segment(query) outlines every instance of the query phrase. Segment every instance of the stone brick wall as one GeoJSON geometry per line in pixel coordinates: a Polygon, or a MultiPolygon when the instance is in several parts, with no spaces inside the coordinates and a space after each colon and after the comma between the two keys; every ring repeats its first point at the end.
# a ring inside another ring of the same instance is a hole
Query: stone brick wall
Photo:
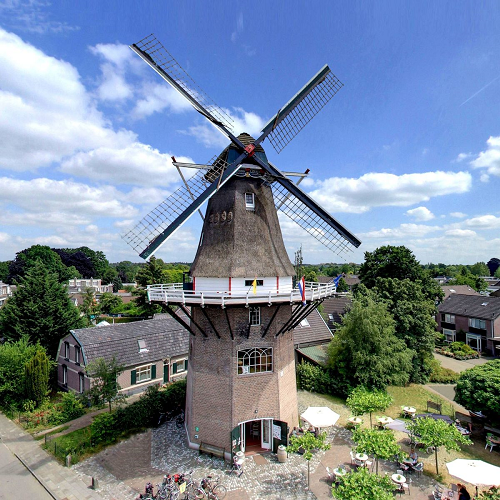
{"type": "Polygon", "coordinates": [[[239,423],[250,420],[269,418],[285,421],[293,428],[298,422],[294,354],[292,332],[275,337],[278,330],[291,316],[291,306],[281,306],[264,339],[262,336],[278,306],[267,307],[267,303],[261,307],[261,325],[249,327],[248,308],[227,308],[228,323],[225,311],[220,308],[205,308],[209,321],[199,308],[193,308],[193,320],[206,332],[206,338],[196,329],[197,336],[191,339],[187,394],[187,425],[190,441],[195,444],[205,442],[225,448],[229,453],[231,445],[230,433],[239,423]],[[269,372],[238,375],[238,351],[256,347],[273,347],[273,371],[269,372]],[[213,325],[221,338],[217,338],[213,325]]]}

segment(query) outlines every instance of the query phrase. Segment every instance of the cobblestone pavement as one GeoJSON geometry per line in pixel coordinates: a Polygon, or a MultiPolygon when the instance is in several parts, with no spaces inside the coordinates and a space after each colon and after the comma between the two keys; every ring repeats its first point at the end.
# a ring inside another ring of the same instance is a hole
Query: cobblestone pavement
{"type": "MultiPolygon", "coordinates": [[[[259,466],[250,455],[246,460],[243,474],[239,477],[228,471],[229,466],[221,459],[210,457],[188,448],[185,429],[177,429],[174,422],[167,422],[158,428],[132,437],[74,466],[76,473],[99,478],[99,494],[106,500],[134,499],[148,481],[158,484],[165,473],[188,472],[192,470],[194,479],[198,481],[208,475],[219,478],[228,491],[227,500],[276,500],[295,499],[299,500],[332,499],[331,486],[327,479],[326,467],[334,468],[340,464],[350,465],[349,453],[352,448],[351,433],[342,426],[349,414],[344,405],[328,403],[331,408],[341,414],[338,426],[329,429],[328,440],[332,445],[330,450],[315,453],[310,463],[310,490],[307,490],[307,464],[302,455],[290,454],[286,463],[278,463],[276,455],[272,453],[263,453],[266,463],[259,466]]],[[[415,500],[427,500],[432,490],[432,485],[429,477],[414,478],[410,496],[415,500]]],[[[325,406],[325,399],[309,393],[299,392],[299,414],[309,406],[325,406]]],[[[395,473],[395,463],[380,461],[380,473],[395,473]]]]}

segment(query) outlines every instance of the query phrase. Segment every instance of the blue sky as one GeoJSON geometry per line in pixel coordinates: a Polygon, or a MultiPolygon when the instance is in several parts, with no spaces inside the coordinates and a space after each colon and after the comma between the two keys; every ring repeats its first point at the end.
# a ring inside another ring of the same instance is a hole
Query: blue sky
{"type": "MultiPolygon", "coordinates": [[[[386,244],[407,245],[420,261],[469,264],[499,256],[500,118],[500,4],[496,2],[237,2],[148,2],[112,1],[62,2],[6,0],[0,4],[0,260],[11,260],[17,252],[36,243],[59,247],[87,246],[104,251],[111,261],[140,260],[119,236],[178,186],[179,178],[171,164],[170,155],[204,164],[227,144],[225,138],[196,113],[126,46],[153,32],[203,90],[234,117],[236,129],[258,135],[261,126],[326,63],[345,86],[279,156],[266,140],[263,144],[270,160],[284,171],[312,171],[301,186],[364,242],[347,260],[361,263],[364,253],[386,244]]],[[[191,261],[198,242],[201,223],[196,215],[156,253],[166,261],[191,261]]],[[[342,261],[285,219],[281,227],[290,257],[302,243],[305,263],[342,261]]]]}

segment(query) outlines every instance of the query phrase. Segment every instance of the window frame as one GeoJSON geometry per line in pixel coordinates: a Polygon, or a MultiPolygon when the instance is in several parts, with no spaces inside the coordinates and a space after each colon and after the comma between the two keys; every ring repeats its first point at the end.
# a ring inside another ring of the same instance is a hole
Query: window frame
{"type": "Polygon", "coordinates": [[[65,341],[64,344],[64,358],[67,360],[71,359],[70,358],[70,346],[69,342],[65,341]]]}
{"type": "Polygon", "coordinates": [[[247,349],[242,349],[237,351],[237,375],[250,375],[262,373],[273,373],[274,369],[274,364],[273,347],[255,347],[247,349]]]}
{"type": "Polygon", "coordinates": [[[67,365],[63,364],[62,367],[62,377],[63,385],[66,386],[68,385],[68,370],[67,365]]]}
{"type": "Polygon", "coordinates": [[[83,372],[79,372],[79,393],[82,394],[84,393],[85,389],[85,377],[83,372]]]}
{"type": "Polygon", "coordinates": [[[442,313],[441,319],[443,323],[444,322],[450,324],[455,324],[455,316],[454,314],[446,313],[442,313]]]}
{"type": "Polygon", "coordinates": [[[252,326],[260,326],[261,324],[261,310],[260,306],[250,306],[249,309],[249,325],[252,326]]]}
{"type": "Polygon", "coordinates": [[[253,282],[256,281],[256,285],[257,287],[265,285],[264,284],[264,280],[262,279],[257,279],[253,280],[251,279],[249,280],[245,280],[245,287],[251,287],[253,286],[253,282]]]}
{"type": "Polygon", "coordinates": [[[187,358],[185,358],[176,361],[176,373],[174,374],[178,375],[177,374],[186,372],[187,368],[186,366],[187,358]],[[180,365],[182,365],[182,369],[178,369],[180,368],[180,365]]]}
{"type": "Polygon", "coordinates": [[[245,206],[247,210],[255,210],[255,194],[250,192],[245,192],[244,197],[245,195],[245,206]],[[246,197],[250,197],[250,201],[248,198],[246,197]]]}
{"type": "Polygon", "coordinates": [[[443,328],[442,334],[446,336],[445,342],[447,342],[451,343],[456,341],[456,330],[454,330],[443,328]],[[451,340],[448,339],[448,336],[451,336],[451,340]]]}
{"type": "Polygon", "coordinates": [[[475,328],[477,329],[486,330],[486,320],[478,318],[469,318],[469,327],[475,328]],[[479,325],[479,326],[476,326],[476,323],[480,324],[479,325]],[[484,325],[485,326],[480,326],[482,325],[484,325]]]}
{"type": "Polygon", "coordinates": [[[81,350],[79,346],[75,346],[74,351],[75,349],[75,357],[74,355],[75,360],[75,364],[80,365],[81,350]]]}
{"type": "Polygon", "coordinates": [[[150,363],[149,365],[145,365],[135,368],[136,376],[136,384],[142,383],[152,379],[152,366],[150,363]],[[141,378],[143,373],[149,374],[149,377],[143,378],[141,378]]]}

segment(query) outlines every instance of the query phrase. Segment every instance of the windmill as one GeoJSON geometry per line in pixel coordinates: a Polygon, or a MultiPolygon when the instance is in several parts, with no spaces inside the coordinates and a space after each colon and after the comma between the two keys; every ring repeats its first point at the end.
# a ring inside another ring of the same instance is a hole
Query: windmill
{"type": "Polygon", "coordinates": [[[186,426],[190,447],[221,449],[226,455],[253,447],[276,450],[278,444],[287,442],[288,428],[298,424],[293,337],[293,330],[326,298],[336,295],[335,286],[301,282],[299,288],[293,287],[294,270],[285,250],[277,215],[278,209],[327,247],[341,255],[360,245],[360,241],[289,179],[292,174],[282,172],[268,160],[261,143],[267,138],[278,154],[343,86],[326,65],[288,102],[268,121],[257,140],[245,133],[236,136],[233,132],[231,118],[200,89],[153,34],[129,47],[136,53],[230,141],[229,146],[206,165],[189,165],[173,162],[178,169],[188,166],[198,169],[195,173],[123,237],[144,258],[148,258],[208,200],[207,209],[197,253],[190,271],[191,283],[148,286],[148,300],[180,306],[189,319],[189,323],[172,314],[191,333],[186,408],[186,426]]]}

